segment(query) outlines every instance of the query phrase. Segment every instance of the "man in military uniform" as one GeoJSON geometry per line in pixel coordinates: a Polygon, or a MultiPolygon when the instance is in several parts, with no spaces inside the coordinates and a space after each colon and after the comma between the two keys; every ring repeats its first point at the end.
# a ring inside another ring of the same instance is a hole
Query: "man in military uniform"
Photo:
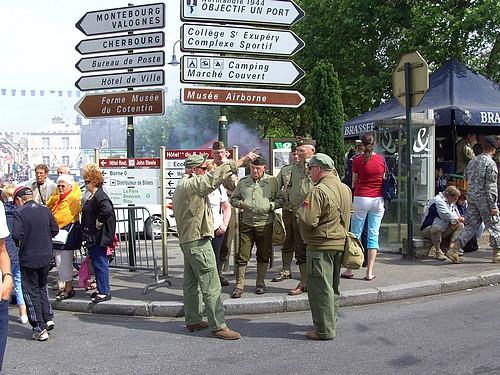
{"type": "Polygon", "coordinates": [[[253,245],[256,244],[257,273],[255,294],[266,294],[265,277],[270,259],[272,248],[272,239],[274,210],[282,207],[285,199],[279,190],[276,178],[265,173],[265,161],[260,157],[251,162],[249,175],[240,180],[230,199],[231,206],[240,209],[240,223],[239,227],[240,245],[235,255],[236,273],[236,284],[232,294],[232,298],[240,298],[243,292],[245,275],[247,264],[250,258],[253,245]]]}
{"type": "Polygon", "coordinates": [[[223,164],[210,173],[205,174],[207,155],[192,155],[185,159],[185,171],[174,192],[173,199],[174,211],[179,237],[179,243],[184,255],[184,273],[183,286],[185,318],[187,329],[191,332],[209,327],[215,337],[228,340],[235,340],[240,338],[240,334],[228,328],[225,323],[223,306],[220,298],[221,286],[218,275],[215,257],[211,244],[211,239],[214,233],[212,213],[208,201],[208,195],[227,179],[237,172],[239,167],[245,163],[255,159],[258,155],[251,151],[241,159],[223,164]],[[199,290],[201,290],[208,320],[208,323],[202,320],[203,309],[199,296],[199,290]]]}
{"type": "MultiPolygon", "coordinates": [[[[235,236],[236,228],[236,223],[235,221],[236,213],[232,211],[230,220],[225,232],[220,252],[220,259],[218,260],[219,268],[219,272],[221,285],[225,286],[230,285],[228,281],[223,275],[223,266],[229,258],[232,243],[235,236]]],[[[223,142],[221,141],[215,141],[212,145],[212,149],[211,153],[215,164],[219,166],[229,161],[228,157],[228,153],[223,142]]],[[[225,180],[222,185],[226,190],[229,197],[233,191],[234,191],[238,182],[238,176],[233,174],[230,178],[225,180]]]]}
{"type": "Polygon", "coordinates": [[[320,340],[326,340],[333,339],[336,335],[337,314],[340,302],[340,294],[339,289],[341,264],[346,238],[345,232],[349,226],[352,204],[352,194],[348,186],[342,183],[335,172],[333,160],[326,154],[318,153],[310,159],[308,166],[314,186],[307,195],[297,213],[299,225],[302,237],[307,244],[307,252],[308,296],[315,330],[307,331],[306,335],[309,339],[320,340]]]}
{"type": "MultiPolygon", "coordinates": [[[[290,181],[287,190],[291,211],[296,215],[298,210],[301,206],[307,193],[311,190],[313,184],[307,172],[307,164],[309,160],[315,153],[315,141],[307,139],[297,139],[297,153],[298,161],[292,166],[290,174],[290,181]]],[[[307,283],[306,260],[306,245],[302,239],[297,220],[294,220],[292,229],[294,238],[294,249],[296,258],[300,273],[300,281],[297,287],[289,291],[289,295],[299,295],[306,291],[307,283]]]]}
{"type": "Polygon", "coordinates": [[[282,215],[286,236],[281,248],[282,258],[282,270],[273,277],[272,282],[279,282],[291,278],[291,265],[293,257],[294,248],[293,223],[296,219],[294,213],[291,211],[287,196],[287,189],[289,184],[292,166],[298,161],[296,149],[297,145],[293,142],[291,149],[290,160],[290,164],[283,166],[276,178],[277,180],[279,189],[283,192],[285,200],[282,210],[282,215]]]}
{"type": "Polygon", "coordinates": [[[465,169],[468,164],[474,157],[473,145],[476,143],[476,138],[475,134],[468,134],[456,144],[456,174],[463,174],[465,169]]]}
{"type": "Polygon", "coordinates": [[[497,142],[495,138],[491,136],[484,137],[483,149],[483,153],[470,161],[466,168],[464,177],[467,179],[468,187],[467,197],[468,205],[468,209],[465,216],[465,228],[458,238],[454,247],[449,250],[446,255],[455,263],[462,261],[458,256],[458,249],[465,245],[474,236],[483,221],[490,234],[490,242],[493,248],[493,262],[496,263],[500,262],[500,230],[499,213],[497,205],[498,194],[497,179],[498,172],[496,164],[493,159],[497,146],[497,142]]]}

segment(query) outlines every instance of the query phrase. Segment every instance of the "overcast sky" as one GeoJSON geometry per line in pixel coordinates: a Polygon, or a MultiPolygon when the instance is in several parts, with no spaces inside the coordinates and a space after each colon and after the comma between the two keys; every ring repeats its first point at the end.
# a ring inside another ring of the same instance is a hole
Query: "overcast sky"
{"type": "MultiPolygon", "coordinates": [[[[127,6],[128,2],[113,0],[28,0],[12,1],[2,0],[0,4],[0,49],[2,58],[0,58],[0,89],[6,89],[6,96],[0,90],[0,131],[30,131],[48,127],[53,116],[62,116],[67,122],[73,122],[77,114],[72,107],[79,100],[74,96],[77,89],[73,84],[81,75],[73,65],[82,57],[73,49],[79,41],[88,37],[75,28],[75,24],[86,12],[127,6]],[[45,90],[44,97],[40,96],[39,90],[45,90]],[[31,97],[31,90],[36,90],[36,95],[31,97]],[[21,96],[22,89],[26,90],[26,96],[21,96]],[[64,93],[61,97],[57,94],[61,89],[64,93]],[[12,97],[12,89],[16,89],[16,94],[12,97]],[[68,97],[68,91],[72,91],[72,97],[68,97]]],[[[166,37],[165,48],[166,62],[170,61],[173,45],[179,38],[180,19],[179,0],[166,0],[166,26],[163,30],[166,37]]],[[[167,103],[179,95],[179,68],[166,65],[164,69],[166,74],[167,103]]],[[[138,1],[133,1],[133,5],[151,4],[159,1],[138,1]]],[[[180,52],[177,44],[176,49],[179,58],[180,52]]]]}

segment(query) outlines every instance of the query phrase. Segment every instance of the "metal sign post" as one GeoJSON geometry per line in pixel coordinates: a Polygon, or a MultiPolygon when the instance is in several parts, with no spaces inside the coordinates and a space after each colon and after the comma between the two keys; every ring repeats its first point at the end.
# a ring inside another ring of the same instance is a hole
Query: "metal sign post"
{"type": "Polygon", "coordinates": [[[161,208],[162,230],[162,266],[163,276],[168,276],[168,226],[166,204],[166,189],[165,185],[166,177],[165,169],[166,147],[161,145],[160,150],[160,186],[161,208]]]}

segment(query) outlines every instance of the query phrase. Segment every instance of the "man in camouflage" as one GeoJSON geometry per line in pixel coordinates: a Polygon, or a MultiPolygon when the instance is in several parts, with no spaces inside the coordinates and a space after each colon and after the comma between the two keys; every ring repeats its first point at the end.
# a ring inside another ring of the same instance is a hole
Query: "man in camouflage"
{"type": "Polygon", "coordinates": [[[457,250],[466,244],[474,235],[483,221],[490,234],[490,242],[493,249],[493,263],[500,263],[500,230],[499,213],[497,205],[498,194],[497,179],[498,172],[496,164],[493,159],[497,146],[496,138],[489,136],[484,138],[483,149],[483,153],[470,161],[465,170],[464,176],[467,180],[468,186],[467,198],[468,204],[468,209],[465,216],[465,227],[454,246],[446,255],[454,262],[459,262],[457,250]]]}
{"type": "Polygon", "coordinates": [[[314,186],[305,198],[297,213],[301,233],[304,240],[307,244],[308,297],[314,326],[315,329],[306,333],[307,338],[315,340],[326,340],[333,339],[336,335],[337,315],[340,303],[340,293],[339,289],[341,264],[346,238],[346,232],[349,226],[352,204],[352,194],[348,186],[342,183],[336,174],[333,160],[326,154],[319,153],[310,159],[308,167],[314,186]]]}
{"type": "Polygon", "coordinates": [[[251,151],[241,159],[223,164],[210,173],[205,173],[207,155],[190,155],[185,161],[185,171],[174,192],[173,199],[174,211],[179,237],[179,243],[184,256],[184,267],[183,290],[186,327],[191,332],[209,327],[215,337],[227,340],[235,340],[240,338],[240,334],[228,328],[224,319],[224,311],[220,296],[221,288],[215,257],[211,244],[211,240],[214,234],[212,213],[207,196],[226,180],[238,172],[238,168],[247,162],[255,159],[258,155],[251,151]],[[208,323],[202,320],[203,307],[200,300],[200,289],[203,297],[208,323]]]}
{"type": "Polygon", "coordinates": [[[279,282],[291,278],[291,266],[294,250],[293,221],[296,220],[295,215],[291,210],[287,195],[287,190],[289,183],[291,174],[291,170],[294,164],[298,161],[296,149],[296,143],[293,143],[291,148],[290,161],[292,163],[283,166],[276,178],[277,180],[279,189],[283,192],[285,200],[282,210],[283,221],[286,235],[281,248],[282,256],[282,270],[273,277],[272,282],[279,282]]]}
{"type": "MultiPolygon", "coordinates": [[[[296,215],[303,202],[305,197],[309,192],[313,186],[312,182],[307,171],[308,162],[315,152],[315,141],[306,139],[298,139],[297,144],[297,151],[298,161],[291,167],[290,180],[287,190],[288,199],[291,211],[296,215]]],[[[294,249],[296,258],[300,273],[300,281],[297,287],[289,291],[288,295],[299,295],[306,291],[307,285],[306,256],[306,245],[303,241],[297,220],[292,221],[293,226],[292,228],[294,239],[294,249]]]]}
{"type": "Polygon", "coordinates": [[[251,256],[251,252],[254,244],[256,245],[257,271],[255,294],[266,294],[265,277],[270,259],[272,248],[272,239],[274,210],[282,207],[284,198],[279,190],[276,178],[265,173],[265,161],[260,157],[251,162],[249,175],[240,180],[230,199],[231,206],[241,209],[239,230],[240,238],[240,246],[235,255],[236,277],[236,284],[232,294],[232,298],[240,298],[243,292],[245,275],[247,264],[251,256]]]}

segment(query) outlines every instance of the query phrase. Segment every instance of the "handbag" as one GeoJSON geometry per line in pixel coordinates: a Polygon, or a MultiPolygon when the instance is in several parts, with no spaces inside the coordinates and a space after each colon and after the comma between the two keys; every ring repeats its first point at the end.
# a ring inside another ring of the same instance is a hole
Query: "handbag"
{"type": "Polygon", "coordinates": [[[364,251],[363,246],[361,242],[353,233],[346,230],[346,226],[339,206],[337,206],[340,216],[340,221],[345,233],[346,238],[345,240],[343,257],[342,258],[342,265],[343,267],[355,270],[359,269],[363,265],[364,259],[364,251]]]}
{"type": "Polygon", "coordinates": [[[272,241],[273,245],[282,245],[284,241],[286,236],[286,232],[282,216],[282,214],[278,212],[274,212],[273,224],[272,241]]]}
{"type": "Polygon", "coordinates": [[[83,288],[87,288],[88,284],[88,281],[90,277],[90,256],[86,256],[84,260],[82,262],[80,266],[80,268],[78,272],[78,287],[83,288]]]}
{"type": "Polygon", "coordinates": [[[392,199],[396,198],[398,193],[397,186],[397,181],[395,176],[394,173],[389,170],[386,162],[384,158],[384,161],[385,171],[382,186],[382,193],[384,200],[386,200],[390,202],[392,199]]]}

